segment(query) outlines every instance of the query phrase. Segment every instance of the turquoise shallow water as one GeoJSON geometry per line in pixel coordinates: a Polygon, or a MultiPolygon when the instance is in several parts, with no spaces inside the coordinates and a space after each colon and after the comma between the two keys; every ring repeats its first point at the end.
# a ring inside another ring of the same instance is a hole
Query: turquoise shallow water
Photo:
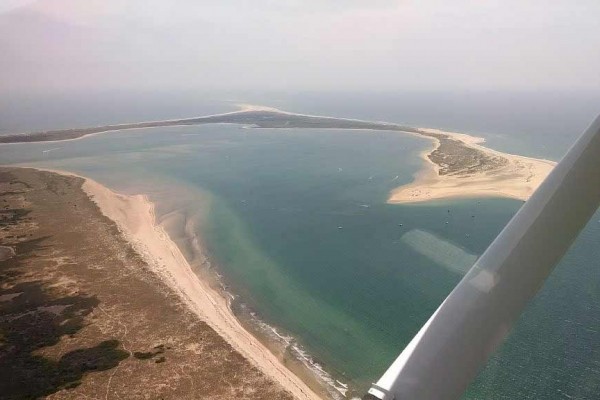
{"type": "MultiPolygon", "coordinates": [[[[465,269],[489,244],[522,203],[503,199],[443,201],[417,206],[385,205],[388,190],[408,181],[421,164],[416,155],[427,142],[395,133],[351,132],[315,130],[248,130],[230,124],[111,133],[70,142],[0,146],[2,163],[26,162],[71,170],[94,178],[120,191],[149,193],[163,216],[176,209],[189,220],[202,213],[202,225],[194,225],[228,285],[260,318],[292,335],[336,377],[360,390],[379,376],[460,279],[465,269]]],[[[521,319],[516,330],[467,392],[467,399],[566,398],[594,399],[600,388],[600,341],[599,300],[600,218],[597,214],[521,319]]]]}

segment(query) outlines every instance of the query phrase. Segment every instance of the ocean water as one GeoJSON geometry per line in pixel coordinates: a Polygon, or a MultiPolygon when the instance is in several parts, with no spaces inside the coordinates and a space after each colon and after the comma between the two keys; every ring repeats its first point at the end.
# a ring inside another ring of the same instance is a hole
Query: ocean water
{"type": "MultiPolygon", "coordinates": [[[[280,130],[246,129],[232,124],[115,132],[67,142],[0,146],[1,163],[21,163],[65,169],[89,176],[121,192],[146,193],[158,204],[158,216],[195,266],[203,261],[194,252],[199,240],[230,291],[238,296],[235,308],[259,318],[290,343],[291,353],[306,354],[334,378],[350,386],[349,396],[361,394],[387,367],[523,203],[514,200],[498,199],[440,201],[419,205],[387,205],[385,201],[390,190],[409,181],[422,164],[417,155],[429,143],[418,138],[387,132],[324,130],[280,130]]],[[[600,389],[600,217],[597,213],[520,320],[512,334],[467,392],[465,399],[563,398],[596,399],[600,389]]],[[[297,112],[387,121],[469,132],[484,136],[493,148],[520,154],[558,159],[593,117],[595,96],[540,96],[512,94],[451,95],[447,94],[337,96],[312,94],[300,96],[246,94],[240,101],[255,102],[297,112]]],[[[45,108],[46,98],[29,98],[11,105],[12,113],[1,108],[0,132],[73,126],[200,115],[231,110],[233,97],[223,95],[218,102],[187,94],[174,97],[115,95],[78,101],[57,101],[45,108]]]]}

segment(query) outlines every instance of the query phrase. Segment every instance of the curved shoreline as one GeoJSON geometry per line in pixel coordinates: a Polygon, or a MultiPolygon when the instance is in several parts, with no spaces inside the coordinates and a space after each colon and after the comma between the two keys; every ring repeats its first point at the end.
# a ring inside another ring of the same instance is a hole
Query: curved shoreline
{"type": "MultiPolygon", "coordinates": [[[[269,108],[243,105],[242,110],[202,118],[234,116],[234,122],[201,122],[206,123],[234,123],[249,126],[249,119],[265,116],[269,118],[252,127],[279,129],[300,128],[387,131],[409,134],[430,140],[432,146],[419,154],[425,165],[415,176],[415,181],[391,191],[388,203],[415,203],[444,198],[505,197],[526,200],[554,166],[555,162],[502,153],[482,146],[484,139],[463,134],[423,128],[407,128],[394,124],[296,114],[269,108]],[[450,164],[444,164],[444,156],[452,159],[450,164]],[[474,158],[479,164],[469,164],[474,158]]],[[[318,399],[321,392],[310,377],[286,365],[277,352],[261,341],[261,337],[240,321],[231,308],[231,298],[217,288],[212,280],[194,272],[195,263],[184,255],[186,250],[175,243],[178,237],[170,235],[155,214],[154,204],[144,195],[129,196],[116,193],[91,179],[67,172],[45,169],[59,174],[79,176],[85,181],[83,188],[99,207],[102,213],[117,224],[124,235],[157,275],[184,300],[187,306],[256,367],[300,399],[318,399]]],[[[79,137],[61,140],[76,140],[104,132],[94,132],[79,137]]],[[[140,129],[149,127],[140,126],[123,129],[140,129]]]]}
{"type": "Polygon", "coordinates": [[[316,400],[322,399],[307,384],[291,371],[263,344],[243,327],[230,308],[230,301],[195,273],[179,248],[170,238],[164,228],[157,224],[153,203],[144,195],[125,195],[119,194],[91,179],[67,171],[39,168],[34,169],[70,176],[76,176],[84,180],[82,188],[85,192],[99,208],[103,215],[115,222],[124,236],[141,256],[155,274],[176,293],[193,312],[213,329],[237,351],[261,371],[299,399],[316,400]]]}
{"type": "Polygon", "coordinates": [[[270,107],[245,104],[238,104],[240,110],[200,117],[168,120],[38,132],[0,136],[0,144],[50,142],[80,139],[105,132],[148,128],[186,126],[223,123],[239,124],[245,127],[276,129],[301,128],[384,131],[391,131],[414,135],[434,141],[434,148],[420,154],[425,163],[424,168],[416,174],[412,183],[396,188],[391,191],[387,202],[391,204],[414,203],[447,198],[503,197],[526,200],[546,177],[556,163],[551,161],[526,157],[500,152],[483,146],[484,139],[464,134],[433,129],[408,127],[393,123],[380,122],[293,113],[270,107]]]}
{"type": "Polygon", "coordinates": [[[392,204],[400,204],[419,203],[435,200],[455,198],[477,198],[494,197],[511,198],[524,201],[528,199],[555,166],[556,162],[505,153],[488,148],[482,145],[485,139],[465,134],[424,128],[419,128],[420,132],[431,135],[418,135],[421,137],[425,136],[431,140],[434,146],[420,153],[420,157],[423,161],[423,168],[415,174],[413,182],[394,189],[390,192],[387,203],[392,204]],[[465,148],[482,154],[490,159],[499,160],[498,165],[492,169],[480,168],[470,168],[464,167],[449,173],[441,171],[442,163],[437,163],[432,160],[432,155],[443,145],[439,137],[445,137],[458,142],[465,148]]]}
{"type": "Polygon", "coordinates": [[[76,140],[91,136],[108,132],[152,128],[190,126],[220,123],[229,123],[245,125],[262,128],[312,128],[359,129],[382,130],[400,130],[417,131],[413,128],[405,127],[391,123],[367,121],[363,120],[313,115],[293,113],[270,107],[245,104],[238,104],[239,110],[196,117],[104,125],[88,127],[17,133],[0,135],[0,144],[56,142],[76,140]]]}

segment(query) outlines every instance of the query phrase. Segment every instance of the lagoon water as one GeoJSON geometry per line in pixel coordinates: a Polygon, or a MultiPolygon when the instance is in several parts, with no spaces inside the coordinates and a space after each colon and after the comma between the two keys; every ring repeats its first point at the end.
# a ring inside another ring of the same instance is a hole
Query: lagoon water
{"type": "MultiPolygon", "coordinates": [[[[158,217],[194,264],[199,266],[201,261],[194,249],[198,239],[231,292],[238,296],[237,307],[252,312],[313,357],[330,375],[351,387],[350,395],[364,391],[387,367],[523,203],[514,200],[496,199],[439,201],[420,205],[388,205],[385,201],[390,190],[409,181],[421,165],[418,155],[429,143],[421,139],[392,132],[287,129],[283,130],[247,129],[234,125],[212,125],[115,132],[67,142],[0,146],[2,164],[19,163],[64,169],[85,175],[124,193],[147,193],[157,204],[158,217]]],[[[566,398],[595,399],[600,388],[600,219],[598,212],[526,311],[508,340],[466,393],[465,399],[566,398]]],[[[394,102],[388,97],[312,95],[301,97],[251,97],[246,99],[292,111],[395,122],[452,129],[485,136],[493,148],[520,154],[557,159],[591,120],[594,110],[588,98],[576,107],[570,102],[565,112],[556,99],[527,113],[517,112],[532,100],[523,97],[522,104],[514,104],[505,97],[483,96],[491,104],[505,103],[505,116],[484,112],[481,99],[451,101],[445,96],[397,97],[394,102]],[[568,116],[554,113],[555,125],[546,121],[554,106],[568,116]]],[[[46,99],[27,99],[10,106],[19,113],[4,112],[0,132],[203,115],[232,109],[232,104],[182,96],[166,105],[159,99],[144,95],[134,102],[90,100],[55,102],[52,106],[59,119],[42,107],[46,99]],[[88,108],[100,106],[102,111],[90,112],[88,108]]]]}

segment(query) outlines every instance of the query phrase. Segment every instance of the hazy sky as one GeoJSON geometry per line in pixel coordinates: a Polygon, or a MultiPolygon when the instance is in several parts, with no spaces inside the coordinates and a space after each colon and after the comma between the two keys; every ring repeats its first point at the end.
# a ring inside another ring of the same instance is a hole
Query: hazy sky
{"type": "Polygon", "coordinates": [[[223,0],[0,0],[0,91],[113,88],[136,89],[176,89],[209,90],[220,89],[396,91],[400,90],[563,89],[600,90],[600,0],[433,0],[429,1],[355,0],[259,0],[245,1],[223,0]]]}

